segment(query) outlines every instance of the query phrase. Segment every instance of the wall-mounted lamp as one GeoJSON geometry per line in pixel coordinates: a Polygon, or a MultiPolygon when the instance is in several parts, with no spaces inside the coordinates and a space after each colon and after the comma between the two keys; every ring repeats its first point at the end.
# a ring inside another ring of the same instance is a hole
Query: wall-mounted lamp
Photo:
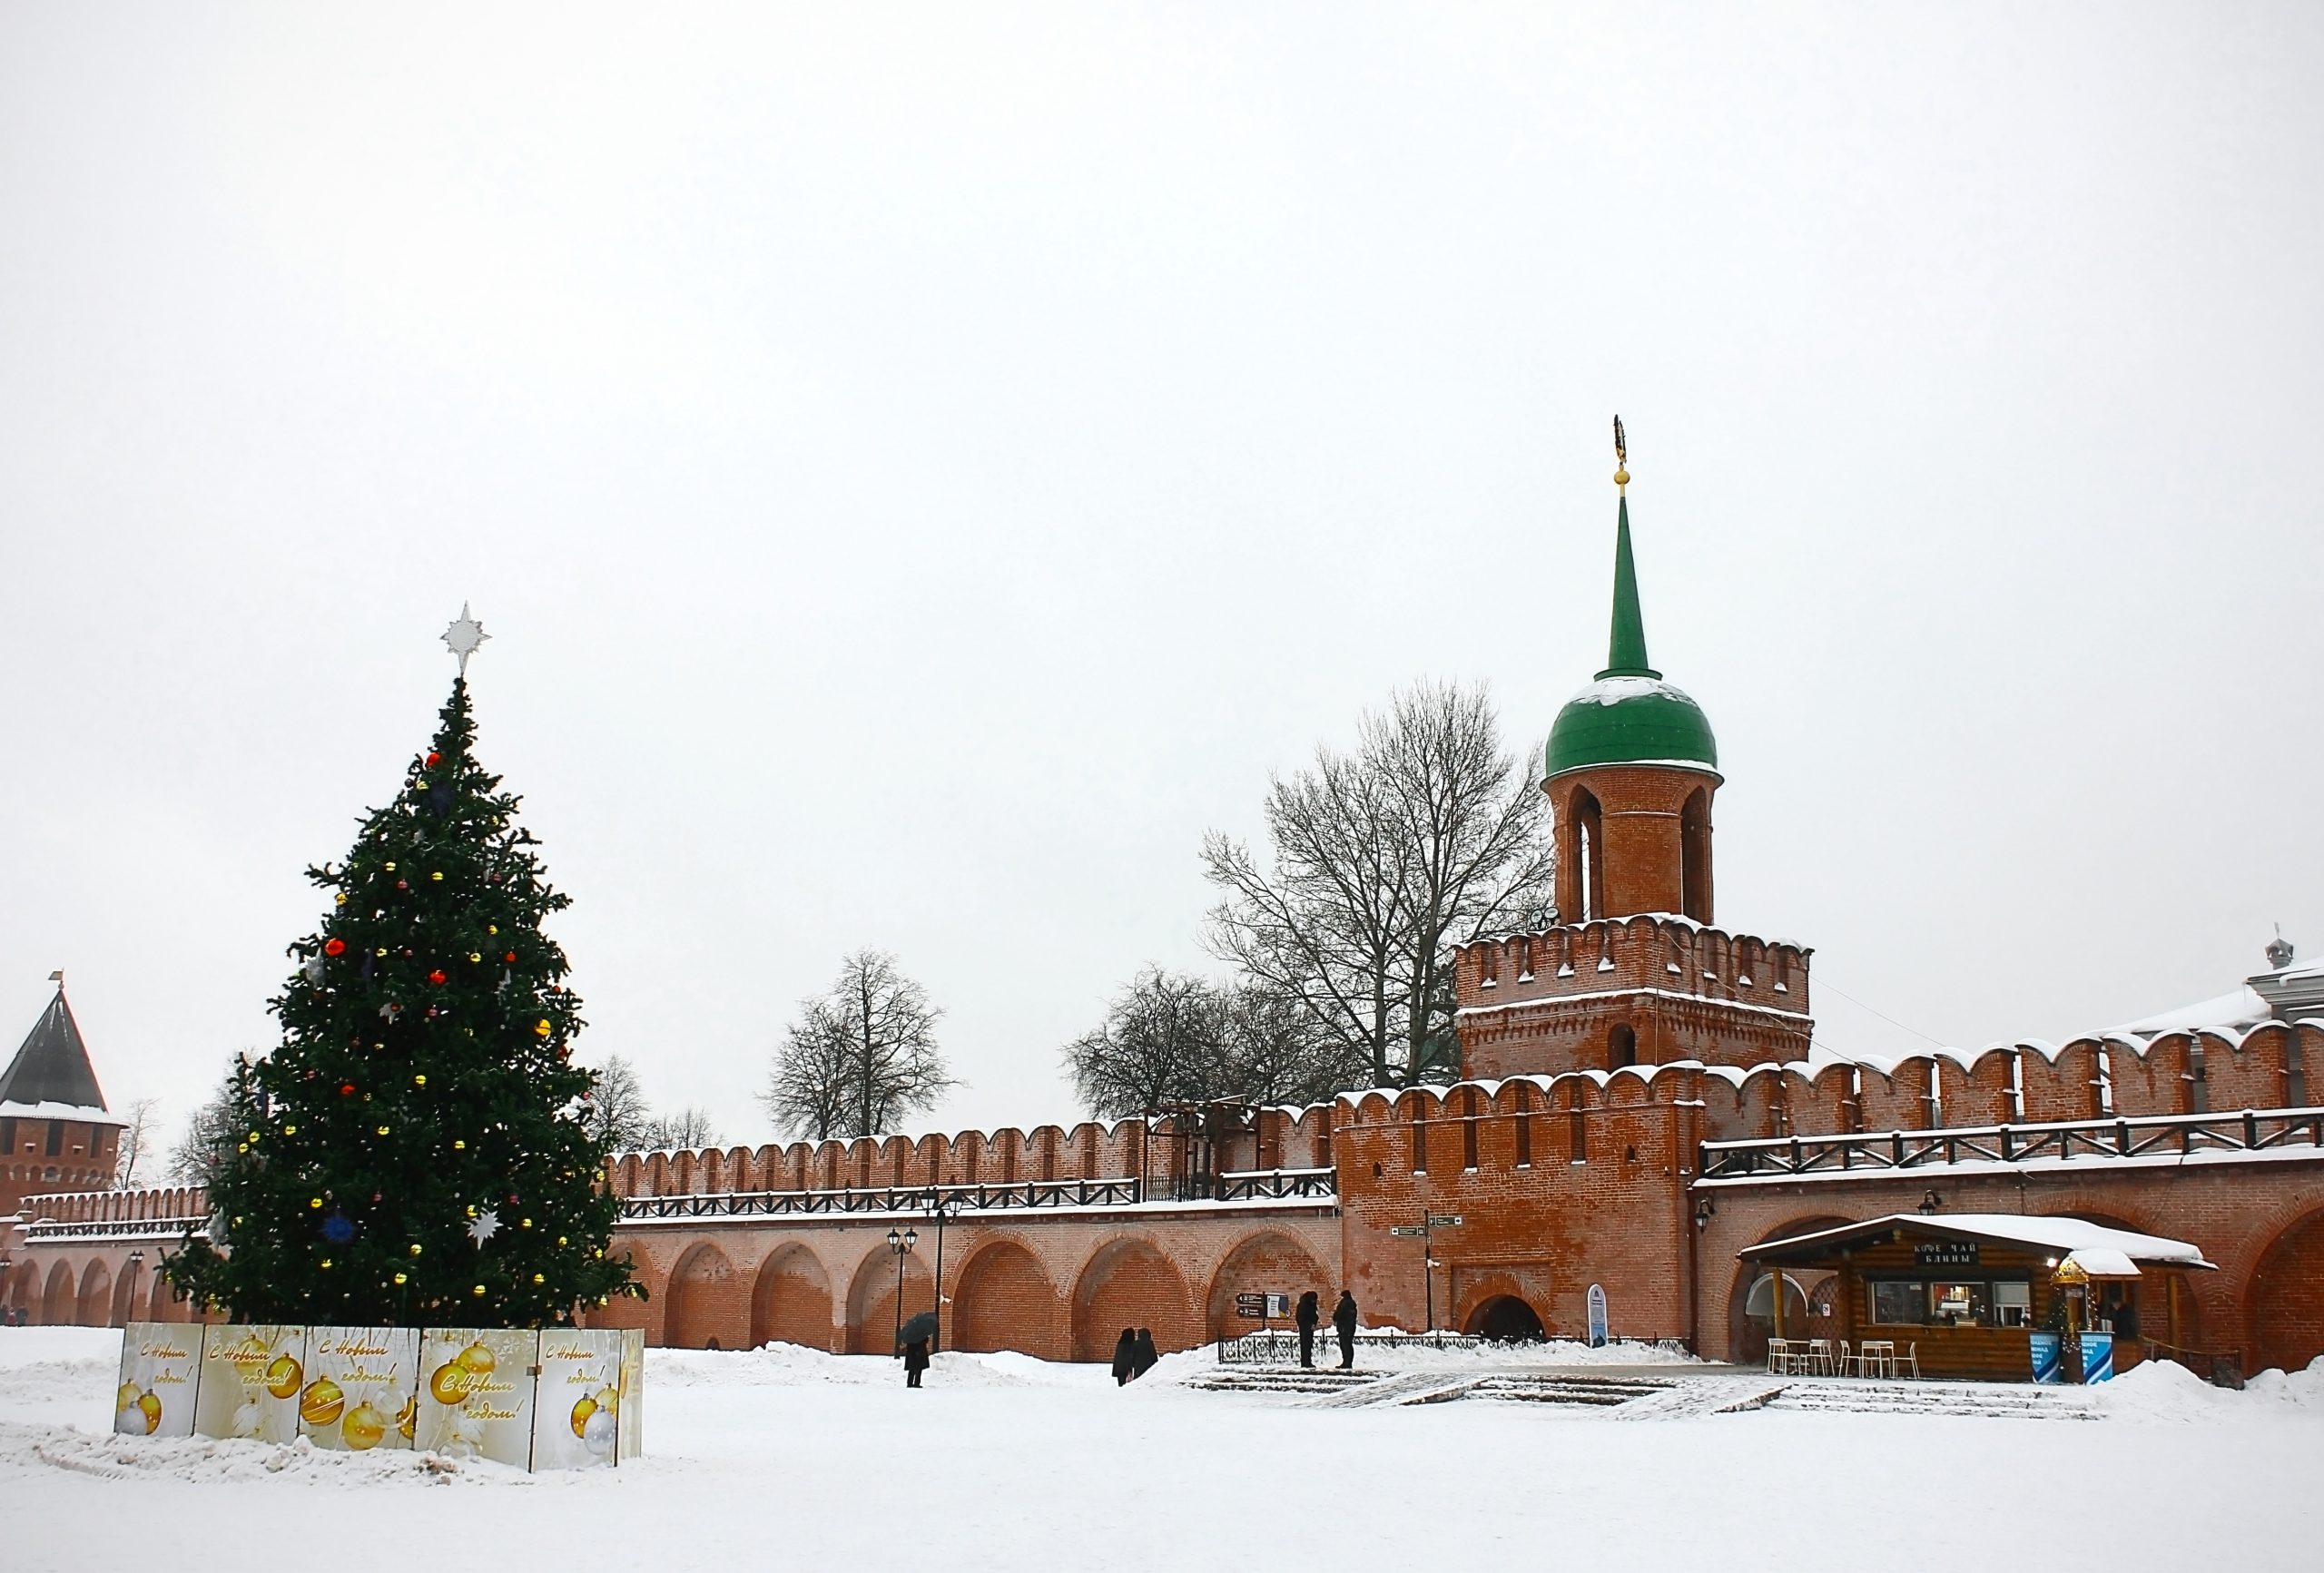
{"type": "Polygon", "coordinates": [[[1709,1221],[1717,1214],[1715,1204],[1709,1195],[1698,1197],[1694,1213],[1694,1223],[1699,1231],[1707,1228],[1709,1221]]]}

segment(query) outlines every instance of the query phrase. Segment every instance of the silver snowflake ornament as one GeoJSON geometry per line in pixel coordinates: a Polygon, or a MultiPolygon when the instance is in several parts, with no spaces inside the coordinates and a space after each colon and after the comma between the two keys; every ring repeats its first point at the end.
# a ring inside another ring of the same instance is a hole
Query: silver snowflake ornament
{"type": "Polygon", "coordinates": [[[487,1208],[479,1214],[468,1226],[468,1233],[473,1242],[479,1247],[483,1246],[500,1227],[497,1209],[487,1208]]]}
{"type": "Polygon", "coordinates": [[[441,638],[458,660],[460,675],[464,677],[468,659],[490,635],[485,632],[480,623],[473,617],[468,604],[464,602],[460,616],[451,623],[441,638]]]}

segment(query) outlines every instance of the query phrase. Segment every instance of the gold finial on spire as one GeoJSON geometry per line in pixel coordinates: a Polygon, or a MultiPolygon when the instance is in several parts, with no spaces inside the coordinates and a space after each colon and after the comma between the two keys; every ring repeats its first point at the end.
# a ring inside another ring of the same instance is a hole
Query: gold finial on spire
{"type": "Polygon", "coordinates": [[[1618,488],[1618,495],[1626,495],[1626,486],[1630,478],[1626,467],[1626,439],[1621,421],[1618,414],[1613,418],[1614,441],[1617,454],[1618,467],[1613,477],[1618,488]]]}

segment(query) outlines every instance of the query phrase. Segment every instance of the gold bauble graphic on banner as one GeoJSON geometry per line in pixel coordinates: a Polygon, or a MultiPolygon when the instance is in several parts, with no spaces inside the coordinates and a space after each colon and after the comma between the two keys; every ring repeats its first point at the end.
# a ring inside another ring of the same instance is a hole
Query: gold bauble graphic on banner
{"type": "Polygon", "coordinates": [[[279,1356],[267,1367],[265,1374],[266,1391],[275,1399],[287,1399],[299,1390],[303,1375],[300,1362],[286,1352],[279,1356]]]}
{"type": "Polygon", "coordinates": [[[416,1394],[407,1398],[397,1421],[397,1430],[406,1441],[413,1440],[418,1414],[419,1401],[416,1394]]]}
{"type": "Polygon", "coordinates": [[[618,1396],[615,1390],[608,1387],[599,1389],[594,1396],[594,1400],[598,1409],[609,1413],[618,1411],[618,1396]]]}
{"type": "Polygon", "coordinates": [[[464,1402],[474,1382],[473,1375],[456,1360],[438,1367],[430,1378],[429,1390],[436,1401],[448,1407],[457,1407],[464,1402]]]}
{"type": "Polygon", "coordinates": [[[337,1422],[340,1418],[344,1405],[344,1392],[337,1383],[327,1378],[319,1378],[307,1388],[301,1397],[300,1413],[302,1421],[312,1427],[324,1427],[337,1422]]]}
{"type": "Polygon", "coordinates": [[[117,1391],[116,1401],[116,1411],[133,1408],[143,1391],[135,1382],[123,1382],[117,1391]]]}
{"type": "Polygon", "coordinates": [[[575,1402],[569,1420],[571,1429],[576,1439],[585,1438],[587,1424],[599,1409],[594,1398],[585,1397],[575,1402]]]}
{"type": "Polygon", "coordinates": [[[162,1416],[162,1401],[151,1391],[138,1389],[133,1382],[122,1385],[120,1401],[117,1404],[115,1429],[118,1433],[127,1435],[152,1435],[158,1428],[162,1416]]]}
{"type": "Polygon", "coordinates": [[[350,1450],[367,1450],[383,1441],[387,1430],[386,1418],[367,1401],[348,1411],[341,1424],[342,1438],[350,1450]]]}
{"type": "Polygon", "coordinates": [[[481,1342],[469,1343],[457,1357],[457,1363],[465,1370],[480,1377],[492,1371],[497,1364],[495,1356],[481,1342]]]}

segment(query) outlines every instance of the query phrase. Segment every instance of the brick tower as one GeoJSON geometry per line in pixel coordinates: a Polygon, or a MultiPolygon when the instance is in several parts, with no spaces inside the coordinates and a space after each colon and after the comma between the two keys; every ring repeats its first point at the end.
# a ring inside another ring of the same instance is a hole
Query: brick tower
{"type": "Polygon", "coordinates": [[[1714,929],[1711,802],[1720,783],[1714,734],[1701,709],[1649,663],[1627,506],[1627,474],[1618,421],[1618,516],[1609,663],[1559,713],[1545,748],[1541,787],[1553,805],[1558,927],[1463,947],[1455,968],[1464,1075],[1486,1078],[1693,1059],[1731,1065],[1806,1058],[1810,1037],[1807,950],[1714,929]]]}
{"type": "Polygon", "coordinates": [[[122,1120],[107,1112],[87,1049],[67,1003],[61,973],[51,975],[58,989],[14,1057],[0,1074],[0,1218],[16,1212],[26,1195],[46,1192],[94,1190],[112,1186],[122,1120]]]}

